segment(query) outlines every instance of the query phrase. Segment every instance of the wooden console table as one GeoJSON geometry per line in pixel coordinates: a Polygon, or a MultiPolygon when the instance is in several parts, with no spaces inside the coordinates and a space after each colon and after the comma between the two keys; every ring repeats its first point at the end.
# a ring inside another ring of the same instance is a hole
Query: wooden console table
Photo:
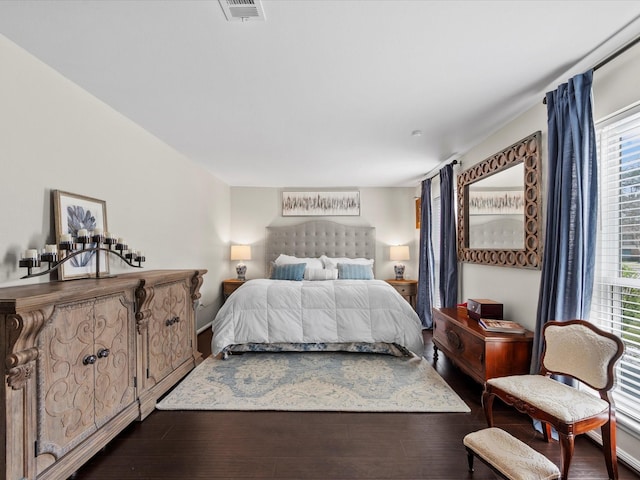
{"type": "Polygon", "coordinates": [[[197,348],[194,308],[206,270],[157,270],[118,275],[114,277],[34,284],[0,289],[0,353],[5,365],[0,401],[3,410],[0,419],[0,435],[4,444],[0,447],[0,479],[55,480],[69,477],[131,422],[145,418],[155,407],[156,401],[202,360],[197,348]]]}
{"type": "Polygon", "coordinates": [[[524,334],[498,333],[487,332],[473,319],[468,316],[465,308],[433,308],[433,329],[434,357],[436,361],[440,349],[453,363],[479,383],[483,383],[490,378],[512,375],[529,373],[533,340],[533,332],[528,331],[524,334]]]}

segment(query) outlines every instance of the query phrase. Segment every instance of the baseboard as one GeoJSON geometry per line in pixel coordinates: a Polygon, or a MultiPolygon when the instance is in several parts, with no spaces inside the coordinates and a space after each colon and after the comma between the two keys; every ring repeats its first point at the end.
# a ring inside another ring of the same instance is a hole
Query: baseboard
{"type": "MultiPolygon", "coordinates": [[[[618,460],[637,473],[640,473],[640,460],[634,456],[626,450],[620,446],[620,440],[618,440],[617,450],[617,454],[618,460]]],[[[602,446],[602,438],[600,433],[596,429],[586,433],[586,435],[599,445],[602,446]]],[[[619,432],[617,437],[620,438],[619,432]]]]}
{"type": "Polygon", "coordinates": [[[211,321],[199,328],[196,333],[199,335],[200,334],[210,328],[213,322],[211,321]]]}

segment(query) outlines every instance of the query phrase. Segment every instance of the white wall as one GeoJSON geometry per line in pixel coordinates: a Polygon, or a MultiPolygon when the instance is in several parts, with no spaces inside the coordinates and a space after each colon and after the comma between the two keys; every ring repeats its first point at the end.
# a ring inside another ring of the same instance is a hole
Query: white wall
{"type": "MultiPolygon", "coordinates": [[[[376,226],[376,262],[375,269],[376,277],[381,279],[394,278],[393,262],[389,260],[389,245],[409,244],[411,260],[405,262],[405,278],[417,279],[417,240],[415,222],[414,188],[353,188],[360,192],[361,216],[324,217],[281,217],[282,188],[231,187],[231,243],[252,245],[252,260],[247,262],[247,278],[259,278],[265,276],[265,227],[270,226],[293,225],[315,218],[328,220],[350,225],[376,226]]],[[[235,277],[235,262],[229,262],[229,277],[235,277]]],[[[309,188],[300,190],[317,190],[309,188]]]]}
{"type": "MultiPolygon", "coordinates": [[[[0,208],[2,223],[0,230],[0,287],[47,281],[47,276],[24,280],[18,280],[27,270],[17,267],[21,252],[29,248],[43,248],[45,243],[54,243],[54,227],[51,191],[56,189],[105,200],[109,230],[127,239],[129,244],[146,253],[146,269],[208,269],[201,291],[203,307],[198,311],[198,325],[207,324],[220,299],[220,282],[227,274],[227,243],[229,239],[230,190],[228,186],[203,169],[59,74],[4,37],[0,36],[0,106],[0,153],[2,188],[0,192],[0,208]]],[[[111,262],[111,272],[132,270],[117,259],[111,262]]]]}

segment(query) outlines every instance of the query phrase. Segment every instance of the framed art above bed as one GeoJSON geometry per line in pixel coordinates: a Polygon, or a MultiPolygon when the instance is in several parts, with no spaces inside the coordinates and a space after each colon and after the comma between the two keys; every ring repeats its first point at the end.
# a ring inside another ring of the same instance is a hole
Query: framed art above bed
{"type": "Polygon", "coordinates": [[[332,192],[321,191],[317,192],[282,192],[282,216],[360,216],[360,196],[358,191],[336,191],[332,192]]]}

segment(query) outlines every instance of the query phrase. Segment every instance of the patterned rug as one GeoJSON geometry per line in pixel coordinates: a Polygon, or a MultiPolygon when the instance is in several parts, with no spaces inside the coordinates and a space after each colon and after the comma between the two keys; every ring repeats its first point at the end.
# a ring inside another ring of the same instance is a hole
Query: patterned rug
{"type": "Polygon", "coordinates": [[[438,374],[424,358],[395,357],[382,354],[306,352],[302,353],[248,353],[230,356],[227,360],[208,358],[198,366],[162,400],[158,403],[157,408],[167,410],[268,410],[293,411],[409,412],[470,412],[469,408],[438,374]]]}

